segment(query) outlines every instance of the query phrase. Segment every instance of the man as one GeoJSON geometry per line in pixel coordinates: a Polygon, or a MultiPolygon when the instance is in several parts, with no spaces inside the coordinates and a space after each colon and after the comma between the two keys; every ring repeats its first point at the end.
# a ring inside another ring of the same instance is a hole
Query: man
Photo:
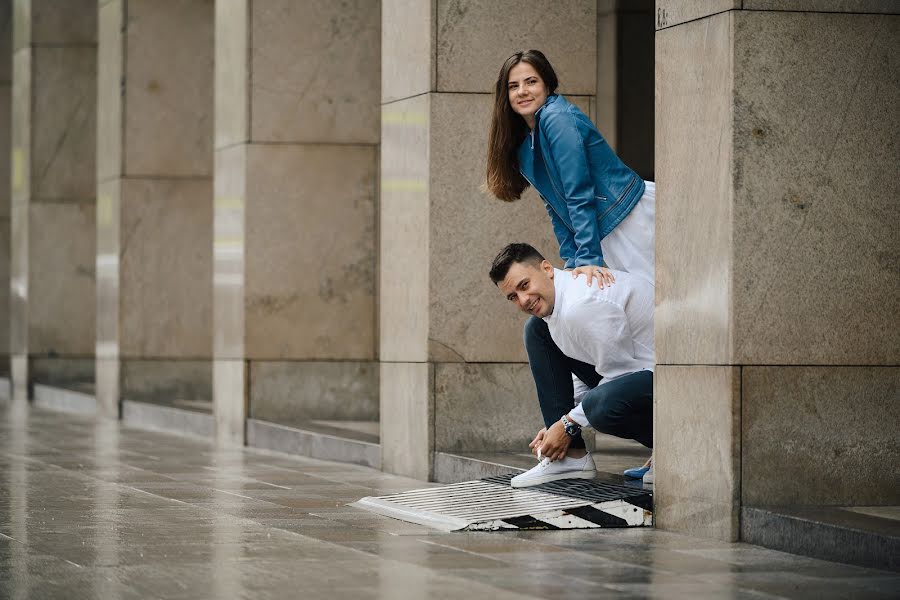
{"type": "MultiPolygon", "coordinates": [[[[536,467],[512,479],[512,487],[525,487],[561,479],[595,477],[596,469],[581,435],[581,428],[591,426],[604,433],[636,440],[648,448],[652,448],[652,402],[654,355],[653,330],[654,287],[649,282],[625,272],[612,271],[616,283],[602,288],[595,282],[588,286],[583,276],[573,280],[572,273],[554,268],[534,247],[516,242],[505,247],[494,260],[490,272],[491,279],[506,297],[522,311],[532,315],[525,327],[525,343],[545,425],[529,445],[541,461],[536,467]],[[572,374],[589,388],[576,406],[572,374]]],[[[644,478],[645,483],[653,483],[652,465],[644,478]]]]}

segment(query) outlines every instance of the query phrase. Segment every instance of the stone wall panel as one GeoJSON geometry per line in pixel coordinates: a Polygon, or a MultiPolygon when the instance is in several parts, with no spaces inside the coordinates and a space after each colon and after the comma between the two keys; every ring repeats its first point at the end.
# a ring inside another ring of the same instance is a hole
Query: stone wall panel
{"type": "Polygon", "coordinates": [[[339,4],[326,0],[299,2],[292,0],[271,0],[252,4],[250,107],[252,141],[302,143],[306,142],[376,144],[379,138],[380,36],[381,2],[370,0],[347,0],[339,4]]]}
{"type": "Polygon", "coordinates": [[[161,3],[153,0],[129,0],[128,5],[126,69],[128,80],[125,90],[125,174],[129,176],[157,175],[166,177],[187,176],[210,177],[212,172],[213,89],[214,7],[212,0],[182,0],[161,3]]]}
{"type": "Polygon", "coordinates": [[[658,365],[654,375],[654,414],[655,524],[661,528],[701,536],[736,541],[738,536],[741,483],[741,416],[740,407],[741,381],[739,368],[714,366],[668,366],[658,365]]]}
{"type": "Polygon", "coordinates": [[[516,5],[475,0],[438,0],[436,18],[437,92],[492,92],[501,65],[514,51],[533,48],[540,49],[555,67],[563,93],[575,95],[593,95],[596,91],[596,2],[592,0],[532,0],[516,5]]]}
{"type": "Polygon", "coordinates": [[[365,360],[375,358],[376,271],[375,266],[375,213],[376,149],[372,147],[344,146],[250,145],[247,156],[246,272],[246,354],[255,359],[336,359],[365,360]]]}
{"type": "Polygon", "coordinates": [[[209,357],[212,349],[212,289],[212,188],[209,180],[125,179],[122,187],[120,270],[121,333],[120,352],[123,357],[170,357],[193,358],[209,357]]]}
{"type": "Polygon", "coordinates": [[[31,124],[31,201],[54,200],[92,200],[96,196],[95,179],[96,132],[97,54],[96,47],[34,47],[33,52],[33,82],[31,124]]]}
{"type": "Polygon", "coordinates": [[[94,351],[95,327],[95,208],[93,204],[59,203],[37,203],[30,206],[29,266],[28,339],[29,354],[91,356],[94,351]]]}
{"type": "Polygon", "coordinates": [[[900,501],[900,475],[894,465],[900,449],[896,426],[900,421],[900,367],[769,367],[755,366],[742,368],[742,502],[748,506],[809,505],[897,505],[900,501]]]}
{"type": "Polygon", "coordinates": [[[735,22],[735,67],[734,164],[734,362],[741,364],[836,364],[886,365],[900,362],[900,328],[884,326],[900,315],[900,238],[896,232],[900,217],[900,189],[895,170],[900,161],[898,93],[900,89],[900,57],[896,51],[900,30],[900,19],[861,15],[766,12],[740,12],[735,22]]]}

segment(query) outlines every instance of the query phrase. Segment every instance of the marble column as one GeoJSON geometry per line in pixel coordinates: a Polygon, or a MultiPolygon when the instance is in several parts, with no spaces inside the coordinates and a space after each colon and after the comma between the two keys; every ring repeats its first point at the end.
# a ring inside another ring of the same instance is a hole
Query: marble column
{"type": "Polygon", "coordinates": [[[211,407],[212,294],[213,42],[214,3],[210,0],[159,3],[153,0],[106,0],[100,3],[99,21],[97,275],[97,400],[104,413],[118,415],[119,398],[194,408],[211,407]]]}
{"type": "Polygon", "coordinates": [[[219,441],[226,444],[244,443],[246,417],[292,423],[312,417],[377,419],[376,322],[376,186],[379,131],[378,107],[380,3],[367,0],[333,3],[322,0],[238,0],[216,3],[214,313],[214,403],[219,441]],[[336,400],[330,403],[317,396],[324,389],[336,400]]]}
{"type": "Polygon", "coordinates": [[[896,325],[900,301],[900,252],[896,133],[900,127],[900,61],[896,50],[900,24],[895,4],[862,0],[838,3],[812,0],[752,0],[700,3],[666,0],[657,1],[656,65],[657,283],[656,342],[658,367],[655,393],[656,524],[662,528],[731,540],[739,538],[742,507],[880,505],[900,502],[894,467],[900,454],[896,429],[900,416],[900,330],[896,325]]]}
{"type": "Polygon", "coordinates": [[[0,256],[0,320],[0,377],[9,378],[9,333],[10,321],[9,316],[10,278],[10,217],[11,209],[10,150],[12,71],[12,0],[3,0],[0,4],[0,191],[0,256]]]}
{"type": "Polygon", "coordinates": [[[518,203],[502,203],[482,191],[493,85],[503,61],[518,48],[537,48],[543,50],[559,73],[560,91],[591,114],[596,85],[597,1],[525,1],[514,8],[487,0],[430,3],[407,0],[384,0],[382,18],[382,122],[379,323],[382,463],[386,471],[424,479],[432,477],[434,451],[464,453],[522,449],[542,424],[522,342],[523,316],[513,311],[486,275],[492,259],[503,246],[512,241],[529,241],[553,260],[559,257],[546,211],[532,190],[518,203]]]}
{"type": "Polygon", "coordinates": [[[94,327],[94,269],[96,66],[97,6],[94,0],[74,0],[62,3],[45,0],[17,0],[14,4],[11,184],[10,351],[12,356],[12,376],[15,393],[21,394],[30,379],[64,385],[89,383],[93,381],[94,327]]]}

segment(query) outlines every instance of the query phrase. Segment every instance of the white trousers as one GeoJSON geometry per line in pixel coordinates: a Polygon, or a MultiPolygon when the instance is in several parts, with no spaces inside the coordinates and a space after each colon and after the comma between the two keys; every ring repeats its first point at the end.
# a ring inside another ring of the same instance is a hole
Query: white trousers
{"type": "Polygon", "coordinates": [[[624,271],[642,277],[655,286],[655,183],[647,181],[643,195],[626,218],[616,226],[614,230],[601,241],[603,256],[607,266],[612,269],[624,271]]]}

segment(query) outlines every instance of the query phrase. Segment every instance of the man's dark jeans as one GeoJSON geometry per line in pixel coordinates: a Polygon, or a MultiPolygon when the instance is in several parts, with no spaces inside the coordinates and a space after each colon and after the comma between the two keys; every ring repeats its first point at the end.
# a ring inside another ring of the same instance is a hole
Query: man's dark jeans
{"type": "MultiPolygon", "coordinates": [[[[602,385],[593,365],[578,361],[563,354],[552,339],[546,322],[533,316],[526,322],[524,335],[526,348],[545,424],[548,428],[572,410],[574,393],[572,378],[573,373],[591,389],[582,400],[586,416],[592,427],[601,432],[637,441],[652,449],[653,437],[652,399],[653,395],[653,375],[651,371],[640,371],[619,377],[602,385]]],[[[586,444],[579,433],[572,441],[570,448],[584,448],[586,444]]]]}

